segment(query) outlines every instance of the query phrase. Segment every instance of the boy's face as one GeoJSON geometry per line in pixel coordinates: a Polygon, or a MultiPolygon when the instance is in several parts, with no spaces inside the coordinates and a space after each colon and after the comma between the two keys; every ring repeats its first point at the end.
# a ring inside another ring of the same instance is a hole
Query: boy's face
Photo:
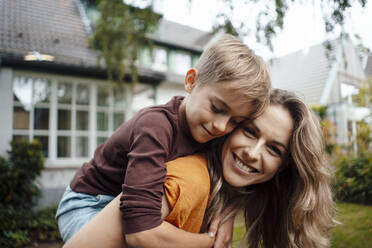
{"type": "Polygon", "coordinates": [[[190,94],[185,100],[185,110],[186,120],[192,137],[199,143],[204,143],[218,137],[224,136],[233,130],[238,124],[249,116],[253,112],[245,102],[237,99],[237,95],[234,91],[231,86],[239,82],[227,82],[206,84],[202,86],[195,86],[192,84],[185,82],[185,88],[190,94]]]}

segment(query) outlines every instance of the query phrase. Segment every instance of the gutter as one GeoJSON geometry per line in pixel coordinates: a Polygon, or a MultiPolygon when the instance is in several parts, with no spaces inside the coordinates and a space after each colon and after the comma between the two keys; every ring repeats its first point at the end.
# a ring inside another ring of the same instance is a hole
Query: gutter
{"type": "MultiPolygon", "coordinates": [[[[19,69],[28,70],[36,70],[40,72],[45,72],[58,74],[63,75],[69,75],[83,77],[87,77],[106,80],[108,79],[107,71],[101,67],[86,67],[77,65],[69,64],[59,63],[48,61],[25,61],[23,56],[6,53],[2,53],[0,56],[0,67],[6,66],[19,69]]],[[[164,73],[157,72],[149,69],[139,69],[139,81],[146,84],[157,85],[163,81],[164,81],[166,77],[164,73]]],[[[125,79],[129,81],[129,76],[125,79]]]]}

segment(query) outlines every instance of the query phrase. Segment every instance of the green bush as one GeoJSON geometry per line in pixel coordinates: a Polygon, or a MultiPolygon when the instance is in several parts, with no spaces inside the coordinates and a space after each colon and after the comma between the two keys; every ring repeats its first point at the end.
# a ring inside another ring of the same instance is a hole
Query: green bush
{"type": "Polygon", "coordinates": [[[40,175],[43,168],[44,159],[42,152],[41,144],[35,140],[36,141],[29,142],[26,140],[11,141],[11,151],[9,151],[9,160],[0,157],[0,181],[2,182],[0,186],[0,207],[11,207],[18,210],[23,209],[31,209],[35,202],[35,198],[39,195],[39,188],[35,180],[40,175]]]}
{"type": "Polygon", "coordinates": [[[14,248],[23,247],[31,242],[44,241],[52,241],[61,240],[56,220],[55,219],[55,214],[57,206],[46,208],[35,213],[28,210],[24,210],[18,211],[12,208],[4,209],[5,208],[0,209],[0,215],[3,221],[0,224],[0,247],[5,247],[14,248]]]}
{"type": "Polygon", "coordinates": [[[372,204],[372,156],[367,153],[365,154],[359,154],[358,157],[345,157],[339,160],[336,165],[336,177],[335,184],[336,198],[341,201],[358,203],[365,204],[372,204]]]}
{"type": "Polygon", "coordinates": [[[27,140],[11,141],[11,151],[9,151],[9,160],[0,157],[0,229],[0,247],[6,247],[13,248],[22,247],[32,241],[55,240],[60,240],[57,224],[55,218],[56,207],[44,209],[35,213],[31,210],[35,203],[35,199],[39,194],[39,188],[35,179],[40,175],[43,168],[43,157],[41,144],[37,141],[29,142],[27,140]]]}

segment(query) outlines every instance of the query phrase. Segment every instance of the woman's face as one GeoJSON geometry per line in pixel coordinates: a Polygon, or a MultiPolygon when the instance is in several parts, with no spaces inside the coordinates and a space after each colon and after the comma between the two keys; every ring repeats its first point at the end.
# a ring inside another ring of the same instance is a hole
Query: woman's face
{"type": "Polygon", "coordinates": [[[253,121],[246,121],[231,134],[224,143],[222,151],[222,163],[223,175],[226,181],[231,185],[235,187],[242,187],[250,185],[262,183],[272,178],[277,172],[286,156],[287,148],[293,128],[293,121],[288,111],[280,105],[272,105],[267,108],[263,114],[253,121]]]}

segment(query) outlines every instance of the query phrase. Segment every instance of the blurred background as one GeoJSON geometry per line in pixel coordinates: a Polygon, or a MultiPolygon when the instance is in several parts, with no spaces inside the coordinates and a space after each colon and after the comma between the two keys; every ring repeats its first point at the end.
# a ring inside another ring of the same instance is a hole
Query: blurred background
{"type": "MultiPolygon", "coordinates": [[[[54,219],[55,206],[76,170],[93,156],[95,148],[102,143],[124,122],[143,107],[167,102],[173,95],[185,95],[183,83],[186,71],[195,65],[203,49],[226,32],[238,36],[270,65],[273,87],[294,91],[313,109],[322,123],[329,159],[334,166],[336,176],[334,188],[339,210],[339,220],[345,224],[337,227],[332,237],[332,247],[372,247],[372,241],[372,78],[372,2],[365,0],[291,0],[267,1],[245,0],[58,0],[0,0],[0,99],[4,100],[0,106],[0,198],[0,247],[16,247],[33,246],[60,247],[59,236],[54,219]]],[[[238,244],[244,232],[243,223],[237,220],[234,246],[238,244]]]]}

